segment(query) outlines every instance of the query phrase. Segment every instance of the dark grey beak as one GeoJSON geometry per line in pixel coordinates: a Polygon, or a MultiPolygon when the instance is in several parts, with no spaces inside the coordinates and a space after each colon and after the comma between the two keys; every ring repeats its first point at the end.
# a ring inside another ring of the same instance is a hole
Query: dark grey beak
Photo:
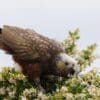
{"type": "Polygon", "coordinates": [[[73,66],[70,70],[69,75],[68,73],[68,77],[72,77],[74,75],[78,75],[80,71],[79,68],[80,67],[76,64],[73,64],[73,66]]]}

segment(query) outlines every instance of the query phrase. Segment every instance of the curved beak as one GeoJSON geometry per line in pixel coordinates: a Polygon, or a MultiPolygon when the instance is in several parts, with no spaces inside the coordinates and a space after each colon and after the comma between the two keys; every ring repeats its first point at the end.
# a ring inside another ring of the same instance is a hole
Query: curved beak
{"type": "Polygon", "coordinates": [[[76,75],[78,75],[80,71],[79,67],[76,63],[75,66],[73,68],[75,72],[76,75]]]}

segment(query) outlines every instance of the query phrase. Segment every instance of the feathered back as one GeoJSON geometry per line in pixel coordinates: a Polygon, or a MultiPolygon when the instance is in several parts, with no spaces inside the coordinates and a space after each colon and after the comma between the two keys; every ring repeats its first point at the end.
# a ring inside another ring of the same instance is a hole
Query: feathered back
{"type": "Polygon", "coordinates": [[[11,48],[18,57],[19,59],[24,60],[33,60],[38,59],[42,60],[51,59],[49,58],[53,57],[60,52],[63,52],[63,48],[62,47],[59,43],[55,42],[55,40],[50,39],[39,34],[34,31],[33,31],[29,29],[22,29],[17,27],[9,26],[4,26],[2,30],[2,37],[4,41],[4,42],[7,46],[11,48]]]}

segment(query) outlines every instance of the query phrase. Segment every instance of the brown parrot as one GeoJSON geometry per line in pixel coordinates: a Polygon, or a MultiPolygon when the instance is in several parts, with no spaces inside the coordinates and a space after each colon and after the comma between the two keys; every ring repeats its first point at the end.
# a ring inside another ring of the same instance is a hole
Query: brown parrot
{"type": "Polygon", "coordinates": [[[30,29],[25,29],[13,26],[10,26],[4,25],[3,28],[0,28],[0,48],[7,52],[7,53],[11,54],[15,62],[19,64],[22,70],[23,74],[24,74],[32,79],[41,91],[43,92],[45,91],[41,85],[40,81],[40,77],[43,76],[52,75],[66,77],[69,75],[67,74],[73,74],[78,72],[78,67],[76,61],[65,53],[63,46],[61,44],[54,40],[41,35],[34,31],[30,29]]]}

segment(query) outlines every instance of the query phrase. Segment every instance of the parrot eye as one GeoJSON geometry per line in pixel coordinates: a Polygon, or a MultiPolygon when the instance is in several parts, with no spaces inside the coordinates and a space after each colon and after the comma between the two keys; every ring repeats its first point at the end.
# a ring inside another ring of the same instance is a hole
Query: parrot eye
{"type": "Polygon", "coordinates": [[[65,65],[69,65],[69,63],[67,62],[65,62],[65,65]]]}

